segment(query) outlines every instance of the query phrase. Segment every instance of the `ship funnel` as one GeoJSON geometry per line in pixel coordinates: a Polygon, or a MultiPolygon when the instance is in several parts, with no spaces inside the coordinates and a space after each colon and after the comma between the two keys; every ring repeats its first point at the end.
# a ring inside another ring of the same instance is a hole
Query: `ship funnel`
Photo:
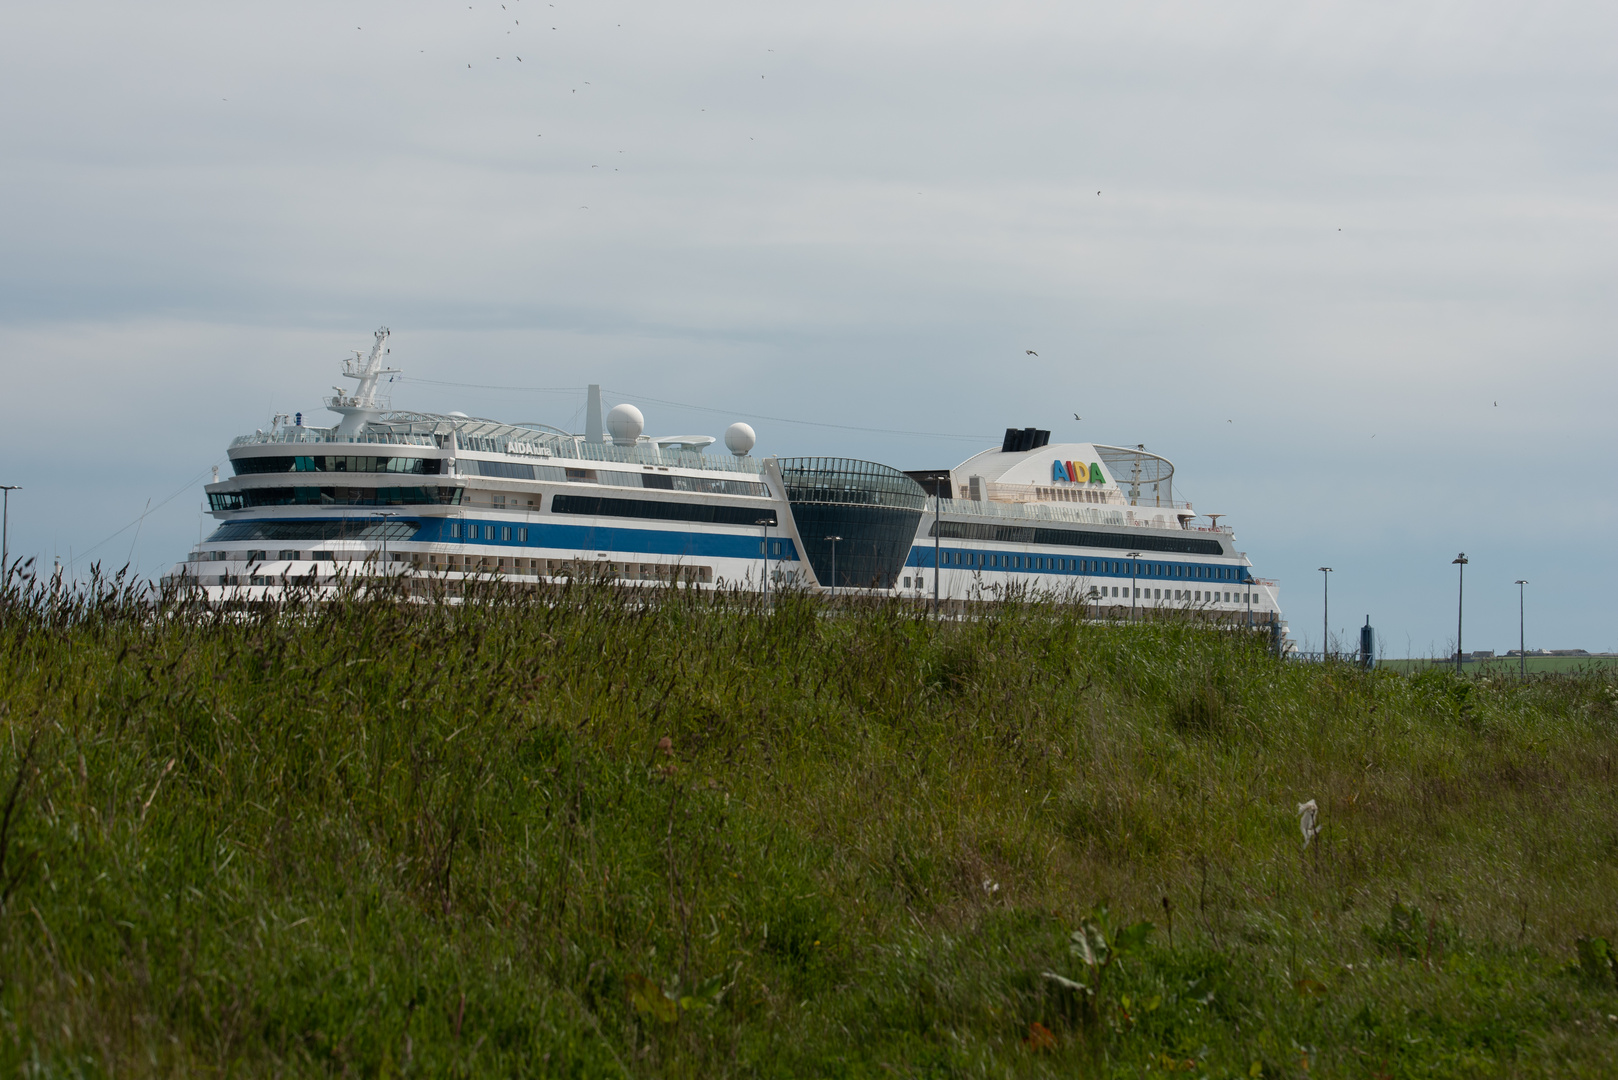
{"type": "Polygon", "coordinates": [[[600,388],[599,384],[588,385],[586,417],[585,443],[605,443],[600,388]]]}

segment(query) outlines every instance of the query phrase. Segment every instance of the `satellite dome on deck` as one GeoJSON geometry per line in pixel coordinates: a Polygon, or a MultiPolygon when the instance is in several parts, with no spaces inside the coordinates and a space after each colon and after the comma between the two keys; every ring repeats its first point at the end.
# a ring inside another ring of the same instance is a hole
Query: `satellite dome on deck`
{"type": "Polygon", "coordinates": [[[756,443],[756,434],[751,426],[743,422],[735,422],[727,429],[724,438],[725,445],[735,456],[742,457],[747,455],[756,443]]]}
{"type": "Polygon", "coordinates": [[[618,445],[634,445],[644,429],[644,417],[640,410],[631,404],[623,403],[612,408],[607,417],[606,425],[613,442],[618,445]]]}

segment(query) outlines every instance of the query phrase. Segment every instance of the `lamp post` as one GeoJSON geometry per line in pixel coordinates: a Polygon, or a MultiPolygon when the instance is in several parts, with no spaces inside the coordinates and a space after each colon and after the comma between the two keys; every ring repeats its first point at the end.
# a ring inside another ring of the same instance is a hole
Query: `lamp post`
{"type": "Polygon", "coordinates": [[[1129,552],[1128,557],[1131,562],[1131,622],[1136,621],[1136,607],[1138,592],[1136,585],[1138,566],[1138,560],[1141,552],[1129,552]]]}
{"type": "Polygon", "coordinates": [[[1458,613],[1456,659],[1456,669],[1459,676],[1462,672],[1462,636],[1464,608],[1464,567],[1469,561],[1463,551],[1451,563],[1458,566],[1458,613]]]}
{"type": "Polygon", "coordinates": [[[0,485],[0,499],[3,499],[3,509],[0,509],[0,589],[3,589],[8,579],[9,551],[8,537],[9,523],[9,493],[13,490],[21,490],[20,485],[0,485]]]}
{"type": "Polygon", "coordinates": [[[1322,656],[1323,661],[1329,657],[1329,575],[1334,569],[1325,566],[1318,568],[1323,574],[1323,623],[1322,656]]]}
{"type": "Polygon", "coordinates": [[[832,546],[831,577],[831,597],[835,601],[836,589],[836,546],[838,542],[842,540],[841,536],[832,535],[824,538],[826,540],[831,542],[832,546]]]}
{"type": "Polygon", "coordinates": [[[933,615],[936,620],[938,616],[941,572],[940,544],[941,540],[941,507],[942,497],[938,486],[935,482],[934,490],[935,516],[934,532],[935,544],[935,554],[933,600],[933,615]]]}
{"type": "Polygon", "coordinates": [[[1520,636],[1519,651],[1521,676],[1525,678],[1526,672],[1525,625],[1524,608],[1525,602],[1524,587],[1530,582],[1525,579],[1520,579],[1514,582],[1519,585],[1519,626],[1520,636]]]}
{"type": "Polygon", "coordinates": [[[772,518],[759,518],[754,523],[761,526],[763,531],[763,538],[761,549],[763,556],[763,595],[767,608],[769,601],[769,573],[768,530],[770,525],[774,523],[772,518]]]}
{"type": "Polygon", "coordinates": [[[373,516],[383,518],[382,535],[382,553],[383,573],[387,573],[388,552],[387,547],[389,519],[400,515],[395,512],[377,512],[373,516]]]}

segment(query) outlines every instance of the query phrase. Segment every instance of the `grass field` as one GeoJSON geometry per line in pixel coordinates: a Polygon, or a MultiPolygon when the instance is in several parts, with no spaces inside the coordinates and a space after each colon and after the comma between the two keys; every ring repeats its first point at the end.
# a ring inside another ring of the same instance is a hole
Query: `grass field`
{"type": "Polygon", "coordinates": [[[1098,627],[1063,609],[1014,602],[944,625],[894,603],[827,610],[812,598],[749,599],[670,590],[637,596],[586,584],[438,608],[359,600],[219,617],[179,607],[152,614],[118,591],[10,593],[0,616],[0,1066],[8,1075],[1049,1076],[1357,1077],[1612,1076],[1618,1056],[1618,982],[1603,942],[1618,941],[1618,687],[1599,674],[1471,679],[1272,661],[1261,639],[1174,622],[1098,627]],[[1305,849],[1296,806],[1316,800],[1323,832],[1305,849]]]}

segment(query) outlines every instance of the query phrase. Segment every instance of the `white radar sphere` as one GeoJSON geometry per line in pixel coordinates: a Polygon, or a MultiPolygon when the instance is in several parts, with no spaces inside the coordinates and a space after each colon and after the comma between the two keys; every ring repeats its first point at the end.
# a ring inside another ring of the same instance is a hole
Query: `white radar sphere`
{"type": "Polygon", "coordinates": [[[624,403],[613,407],[606,418],[606,425],[614,443],[620,445],[633,445],[644,430],[644,417],[640,410],[631,404],[624,403]]]}
{"type": "Polygon", "coordinates": [[[724,440],[726,446],[734,455],[739,457],[746,456],[754,446],[756,442],[756,435],[754,429],[749,425],[743,422],[736,422],[729,426],[725,433],[724,440]]]}

